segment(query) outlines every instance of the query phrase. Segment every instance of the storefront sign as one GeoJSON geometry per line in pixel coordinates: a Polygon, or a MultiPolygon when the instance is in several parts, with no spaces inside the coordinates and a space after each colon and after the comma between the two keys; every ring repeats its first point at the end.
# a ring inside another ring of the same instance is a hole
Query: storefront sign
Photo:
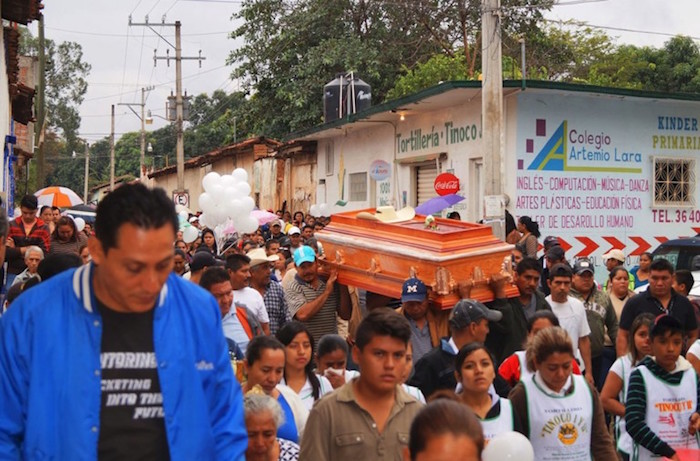
{"type": "Polygon", "coordinates": [[[460,188],[459,180],[454,174],[448,173],[442,173],[436,177],[434,184],[434,188],[438,195],[442,196],[457,193],[460,188]]]}
{"type": "Polygon", "coordinates": [[[370,177],[376,181],[381,181],[386,179],[391,176],[391,165],[387,162],[383,160],[376,160],[371,163],[369,171],[370,177]]]}

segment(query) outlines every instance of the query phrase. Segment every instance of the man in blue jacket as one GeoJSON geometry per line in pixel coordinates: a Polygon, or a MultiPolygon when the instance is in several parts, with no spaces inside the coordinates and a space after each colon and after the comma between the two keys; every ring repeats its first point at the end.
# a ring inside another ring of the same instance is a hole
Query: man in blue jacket
{"type": "Polygon", "coordinates": [[[173,243],[179,223],[172,203],[162,189],[151,190],[140,184],[120,186],[99,204],[95,225],[96,236],[89,241],[92,264],[60,274],[21,295],[0,322],[0,459],[109,460],[123,459],[176,460],[242,460],[247,444],[240,387],[233,375],[222,330],[219,310],[214,298],[199,287],[173,274],[173,243]]]}

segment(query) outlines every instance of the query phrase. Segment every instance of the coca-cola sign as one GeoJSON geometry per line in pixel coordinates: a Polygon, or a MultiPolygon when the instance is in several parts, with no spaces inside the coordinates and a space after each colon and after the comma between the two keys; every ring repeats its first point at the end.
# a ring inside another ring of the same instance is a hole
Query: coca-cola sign
{"type": "Polygon", "coordinates": [[[434,184],[434,188],[438,195],[443,196],[457,193],[460,188],[459,180],[454,174],[450,173],[440,173],[436,178],[434,184]]]}

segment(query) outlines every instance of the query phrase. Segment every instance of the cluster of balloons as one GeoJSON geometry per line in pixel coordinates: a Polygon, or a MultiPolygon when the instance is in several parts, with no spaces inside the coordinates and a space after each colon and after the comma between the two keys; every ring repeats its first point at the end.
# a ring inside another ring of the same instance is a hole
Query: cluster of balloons
{"type": "Polygon", "coordinates": [[[246,170],[237,167],[230,175],[221,175],[215,172],[211,172],[205,175],[202,180],[202,185],[205,191],[199,197],[199,207],[203,212],[199,217],[199,223],[203,226],[216,230],[217,229],[229,228],[230,220],[238,233],[253,233],[259,226],[258,220],[250,214],[255,207],[254,199],[250,197],[251,189],[246,170]]]}
{"type": "Polygon", "coordinates": [[[331,211],[329,205],[325,203],[315,204],[310,207],[309,214],[314,217],[327,217],[331,215],[331,211]]]}

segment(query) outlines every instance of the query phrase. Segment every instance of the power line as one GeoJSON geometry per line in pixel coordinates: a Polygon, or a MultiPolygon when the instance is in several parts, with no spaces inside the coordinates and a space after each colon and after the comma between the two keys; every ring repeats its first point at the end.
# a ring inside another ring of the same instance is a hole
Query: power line
{"type": "MultiPolygon", "coordinates": [[[[220,66],[204,71],[194,74],[183,77],[183,80],[193,78],[225,68],[228,65],[224,64],[225,65],[220,66]]],[[[103,96],[85,99],[84,102],[98,100],[106,99],[114,97],[120,96],[131,93],[131,89],[130,91],[117,93],[103,96]]],[[[152,86],[159,87],[166,86],[175,83],[175,79],[164,83],[155,84],[152,86]]]]}
{"type": "Polygon", "coordinates": [[[652,35],[675,37],[679,35],[683,35],[695,40],[700,40],[700,37],[685,35],[687,34],[676,34],[664,32],[652,31],[638,29],[596,25],[584,22],[560,20],[544,19],[542,21],[557,24],[564,26],[587,27],[598,29],[611,30],[643,34],[652,35]]]}
{"type": "MultiPolygon", "coordinates": [[[[128,37],[128,34],[104,33],[65,29],[45,26],[46,29],[52,30],[79,35],[97,36],[110,37],[116,37],[121,38],[128,37]]],[[[192,33],[188,34],[182,34],[181,37],[207,36],[218,35],[230,34],[232,31],[220,31],[218,32],[192,33]]],[[[164,34],[165,37],[174,37],[174,35],[164,34]]]]}

